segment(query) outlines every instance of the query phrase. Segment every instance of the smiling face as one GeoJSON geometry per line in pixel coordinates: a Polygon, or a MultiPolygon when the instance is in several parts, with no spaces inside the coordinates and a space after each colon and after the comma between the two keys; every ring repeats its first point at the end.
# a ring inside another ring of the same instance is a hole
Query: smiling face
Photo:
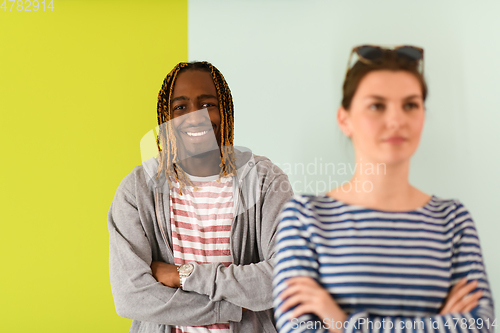
{"type": "Polygon", "coordinates": [[[425,112],[421,86],[414,74],[404,71],[377,70],[368,73],[360,82],[353,97],[349,110],[345,110],[342,106],[338,112],[338,122],[344,134],[351,138],[357,156],[363,158],[365,162],[370,162],[392,164],[396,163],[407,162],[417,149],[424,123],[425,112]]]}
{"type": "Polygon", "coordinates": [[[178,74],[172,94],[171,105],[173,124],[176,130],[176,134],[184,146],[188,155],[195,156],[216,149],[220,146],[221,138],[221,119],[218,104],[218,98],[216,89],[210,73],[206,71],[194,70],[188,70],[178,74]],[[197,111],[203,109],[207,109],[208,113],[204,111],[197,111]]]}

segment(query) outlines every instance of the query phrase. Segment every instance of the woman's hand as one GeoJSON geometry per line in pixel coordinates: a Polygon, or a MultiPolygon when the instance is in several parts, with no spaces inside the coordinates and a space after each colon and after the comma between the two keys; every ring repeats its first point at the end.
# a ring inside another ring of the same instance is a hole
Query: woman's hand
{"type": "Polygon", "coordinates": [[[313,279],[309,277],[295,277],[286,280],[288,287],[281,293],[279,297],[284,300],[283,304],[280,306],[280,310],[285,311],[296,305],[298,305],[291,314],[291,318],[297,318],[302,315],[308,313],[312,313],[316,315],[325,323],[329,323],[333,333],[337,330],[334,329],[336,321],[345,322],[347,315],[338,305],[327,290],[323,288],[313,279]]]}
{"type": "Polygon", "coordinates": [[[468,294],[477,287],[478,283],[477,280],[467,283],[467,278],[463,278],[451,289],[439,313],[441,315],[460,312],[461,313],[469,312],[473,309],[478,305],[478,301],[482,296],[483,292],[481,290],[469,295],[468,294]]]}
{"type": "Polygon", "coordinates": [[[157,261],[152,261],[151,267],[152,273],[156,280],[166,286],[173,288],[180,288],[180,279],[179,274],[177,270],[177,265],[168,264],[163,262],[157,261]]]}

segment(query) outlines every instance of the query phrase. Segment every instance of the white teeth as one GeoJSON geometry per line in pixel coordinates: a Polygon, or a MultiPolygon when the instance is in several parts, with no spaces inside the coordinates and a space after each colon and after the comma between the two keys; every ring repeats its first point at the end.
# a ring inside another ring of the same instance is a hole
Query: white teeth
{"type": "Polygon", "coordinates": [[[197,133],[190,132],[186,132],[187,135],[196,137],[197,136],[201,136],[207,133],[208,133],[208,131],[205,131],[201,132],[195,132],[197,133]]]}

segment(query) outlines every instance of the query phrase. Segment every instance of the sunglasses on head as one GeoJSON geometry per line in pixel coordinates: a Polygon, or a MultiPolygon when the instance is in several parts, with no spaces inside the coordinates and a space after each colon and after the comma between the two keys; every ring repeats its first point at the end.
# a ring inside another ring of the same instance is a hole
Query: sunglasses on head
{"type": "Polygon", "coordinates": [[[408,61],[416,62],[420,72],[423,74],[423,60],[424,52],[423,48],[418,47],[414,46],[408,45],[397,46],[392,48],[388,48],[372,45],[362,45],[353,48],[350,55],[347,70],[346,75],[352,67],[351,62],[353,54],[355,54],[358,56],[358,60],[364,63],[369,64],[375,63],[383,58],[384,51],[389,50],[393,51],[397,56],[408,61]]]}

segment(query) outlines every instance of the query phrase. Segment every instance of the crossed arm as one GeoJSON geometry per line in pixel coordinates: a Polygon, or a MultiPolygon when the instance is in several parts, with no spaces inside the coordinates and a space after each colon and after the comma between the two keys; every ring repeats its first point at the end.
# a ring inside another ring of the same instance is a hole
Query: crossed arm
{"type": "Polygon", "coordinates": [[[110,241],[110,259],[109,257],[111,287],[117,313],[121,316],[147,322],[172,325],[204,325],[241,320],[242,312],[240,307],[224,300],[218,301],[211,300],[208,296],[197,293],[186,292],[178,288],[167,287],[157,281],[153,275],[150,265],[153,261],[153,251],[150,245],[148,237],[154,237],[154,230],[146,230],[141,222],[148,217],[141,215],[142,211],[137,208],[134,196],[131,192],[123,188],[119,188],[110,209],[108,216],[108,225],[110,241]]]}
{"type": "Polygon", "coordinates": [[[153,261],[151,265],[152,274],[155,279],[159,282],[168,287],[173,288],[180,288],[180,277],[177,270],[178,265],[169,264],[159,261],[153,261]]]}
{"type": "MultiPolygon", "coordinates": [[[[168,264],[163,262],[157,261],[153,261],[151,265],[152,274],[157,281],[168,287],[173,288],[179,288],[181,287],[179,274],[177,270],[177,265],[168,264]]],[[[243,308],[241,310],[245,311],[249,309],[243,308]]]]}
{"type": "MultiPolygon", "coordinates": [[[[315,314],[323,323],[341,322],[344,323],[349,317],[336,302],[327,290],[322,287],[311,277],[295,277],[286,280],[287,288],[279,296],[281,300],[284,300],[280,307],[280,311],[284,312],[289,311],[292,307],[297,306],[290,314],[291,318],[298,318],[303,315],[309,313],[315,314]]],[[[479,290],[469,295],[469,293],[476,289],[478,284],[477,280],[467,283],[467,278],[463,278],[452,288],[448,294],[445,302],[439,313],[441,316],[454,313],[465,313],[469,312],[477,306],[479,299],[483,296],[483,291],[479,290]]],[[[338,333],[343,331],[330,324],[329,331],[338,333]]]]}
{"type": "Polygon", "coordinates": [[[481,256],[479,243],[474,225],[469,215],[462,215],[463,225],[457,235],[458,239],[454,246],[450,277],[452,285],[438,313],[425,316],[385,316],[375,315],[363,310],[348,314],[341,308],[331,294],[317,282],[319,264],[315,259],[317,255],[312,249],[314,247],[308,233],[304,231],[296,216],[288,217],[291,222],[286,224],[286,234],[293,242],[282,242],[283,234],[278,233],[274,288],[277,325],[279,332],[322,332],[326,329],[331,332],[370,332],[382,327],[384,321],[392,321],[394,325],[399,322],[410,320],[423,323],[424,327],[405,327],[404,331],[414,331],[439,332],[450,327],[450,332],[475,332],[482,331],[491,332],[494,324],[493,311],[493,303],[481,256]],[[318,329],[316,325],[307,325],[308,321],[314,321],[317,316],[324,325],[318,329]],[[338,328],[332,324],[350,322],[346,329],[343,325],[338,328]],[[373,323],[364,327],[359,324],[373,323]],[[306,325],[298,325],[300,316],[300,322],[306,325]]]}
{"type": "MultiPolygon", "coordinates": [[[[183,287],[184,290],[209,296],[210,300],[217,301],[225,300],[246,309],[254,311],[262,311],[272,308],[272,278],[273,272],[274,242],[277,224],[277,218],[284,203],[292,196],[291,187],[280,187],[281,182],[288,182],[286,175],[279,175],[270,183],[262,197],[260,205],[252,207],[249,211],[250,215],[256,214],[258,234],[257,239],[263,261],[256,263],[238,265],[232,264],[226,267],[221,263],[215,263],[203,264],[193,263],[194,269],[192,273],[186,280],[183,287]]],[[[180,287],[180,279],[175,265],[159,262],[153,262],[151,266],[154,277],[165,286],[176,288],[180,287]]]]}
{"type": "MultiPolygon", "coordinates": [[[[142,223],[149,218],[146,209],[138,209],[136,200],[132,186],[121,185],[118,190],[111,206],[108,216],[108,227],[110,235],[110,279],[116,309],[119,315],[143,321],[172,325],[206,325],[232,321],[239,322],[242,317],[242,309],[246,308],[256,312],[272,308],[272,270],[273,244],[276,227],[276,219],[282,203],[289,199],[292,193],[268,193],[279,196],[264,201],[259,209],[266,212],[262,217],[262,223],[270,229],[261,235],[261,246],[265,260],[249,265],[232,265],[226,267],[220,263],[204,264],[195,264],[195,269],[186,281],[184,290],[179,288],[179,277],[175,265],[154,261],[150,240],[154,232],[153,227],[142,223]],[[255,285],[259,285],[259,292],[255,292],[255,285]]],[[[287,181],[285,177],[275,181],[287,181]]]]}

